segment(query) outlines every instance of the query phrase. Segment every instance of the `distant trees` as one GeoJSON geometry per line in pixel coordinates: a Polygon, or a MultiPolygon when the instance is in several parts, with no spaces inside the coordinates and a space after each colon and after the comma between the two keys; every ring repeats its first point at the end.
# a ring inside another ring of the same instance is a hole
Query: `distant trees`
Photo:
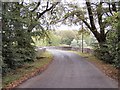
{"type": "Polygon", "coordinates": [[[48,33],[49,35],[47,39],[47,37],[43,38],[37,37],[38,36],[34,37],[34,42],[35,40],[37,44],[41,46],[42,45],[49,46],[53,46],[66,45],[70,45],[72,40],[77,37],[76,36],[77,31],[75,29],[74,31],[68,30],[57,30],[53,31],[51,30],[50,32],[50,29],[48,33]]]}
{"type": "Polygon", "coordinates": [[[73,40],[72,40],[70,45],[74,47],[85,48],[92,48],[92,44],[93,44],[97,41],[94,37],[89,31],[84,29],[85,30],[81,30],[77,31],[76,36],[73,40]]]}
{"type": "Polygon", "coordinates": [[[83,42],[81,41],[83,40],[79,40],[73,39],[71,42],[70,46],[75,47],[77,47],[82,48],[82,42],[84,47],[85,48],[87,48],[88,45],[87,44],[84,39],[83,42]]]}
{"type": "Polygon", "coordinates": [[[48,36],[47,36],[43,38],[42,38],[38,36],[34,36],[33,39],[35,43],[36,46],[59,46],[61,42],[61,38],[58,34],[57,36],[54,31],[50,30],[46,33],[48,33],[48,36]]]}
{"type": "MultiPolygon", "coordinates": [[[[59,35],[55,34],[54,30],[53,32],[51,31],[49,35],[49,40],[47,40],[47,45],[50,46],[59,46],[61,43],[61,37],[59,35]],[[50,43],[49,44],[49,42],[50,42],[50,43]]],[[[57,31],[56,30],[56,32],[57,32],[57,31]]]]}
{"type": "Polygon", "coordinates": [[[58,30],[57,32],[56,30],[56,35],[59,35],[61,38],[61,44],[63,44],[70,45],[72,40],[77,37],[76,36],[77,31],[73,30],[74,31],[68,30],[58,30]]]}
{"type": "Polygon", "coordinates": [[[75,47],[79,47],[78,43],[76,39],[73,39],[71,42],[70,46],[75,47]]]}

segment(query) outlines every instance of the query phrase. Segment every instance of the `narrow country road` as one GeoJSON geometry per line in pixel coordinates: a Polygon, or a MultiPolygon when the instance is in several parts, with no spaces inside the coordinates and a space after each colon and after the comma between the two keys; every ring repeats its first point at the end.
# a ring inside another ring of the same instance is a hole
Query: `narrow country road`
{"type": "Polygon", "coordinates": [[[16,88],[117,88],[117,82],[109,78],[93,65],[89,62],[83,58],[76,54],[70,52],[59,50],[48,50],[53,53],[54,57],[54,58],[53,62],[49,65],[48,69],[46,70],[42,73],[28,80],[16,88]]]}

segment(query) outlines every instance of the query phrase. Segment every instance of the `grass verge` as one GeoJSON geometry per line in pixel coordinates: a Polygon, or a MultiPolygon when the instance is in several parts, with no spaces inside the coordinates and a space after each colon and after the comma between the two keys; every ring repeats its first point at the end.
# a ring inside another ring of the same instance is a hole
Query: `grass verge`
{"type": "Polygon", "coordinates": [[[105,63],[104,61],[100,60],[93,55],[92,54],[84,53],[73,51],[74,53],[78,54],[83,57],[85,58],[99,69],[109,77],[117,81],[118,83],[118,69],[116,69],[113,65],[105,63]]]}
{"type": "Polygon", "coordinates": [[[30,78],[36,75],[46,69],[49,64],[53,59],[53,58],[52,54],[46,51],[46,52],[41,55],[43,57],[38,59],[34,62],[28,63],[27,63],[22,67],[15,70],[16,71],[11,71],[10,73],[6,73],[8,74],[4,76],[2,78],[2,87],[5,88],[13,88],[17,86],[21,83],[30,78]]]}

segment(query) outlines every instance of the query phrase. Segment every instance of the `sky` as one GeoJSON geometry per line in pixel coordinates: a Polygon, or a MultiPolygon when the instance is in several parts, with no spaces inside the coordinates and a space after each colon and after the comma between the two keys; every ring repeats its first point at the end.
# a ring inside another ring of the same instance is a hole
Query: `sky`
{"type": "Polygon", "coordinates": [[[74,26],[62,25],[59,27],[54,28],[57,30],[79,30],[80,28],[80,26],[75,26],[74,24],[74,26]]]}
{"type": "MultiPolygon", "coordinates": [[[[57,30],[61,29],[59,30],[79,30],[81,26],[79,25],[80,26],[74,25],[70,26],[66,25],[61,25],[61,26],[56,28],[57,30]]],[[[77,3],[81,6],[84,6],[85,0],[61,0],[62,3],[68,2],[73,3],[77,3]]]]}

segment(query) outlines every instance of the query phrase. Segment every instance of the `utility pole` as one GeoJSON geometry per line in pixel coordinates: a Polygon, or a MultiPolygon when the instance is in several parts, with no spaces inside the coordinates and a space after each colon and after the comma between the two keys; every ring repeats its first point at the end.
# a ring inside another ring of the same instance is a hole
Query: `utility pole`
{"type": "Polygon", "coordinates": [[[83,22],[82,25],[82,54],[83,52],[83,47],[84,49],[83,44],[83,22]]]}

